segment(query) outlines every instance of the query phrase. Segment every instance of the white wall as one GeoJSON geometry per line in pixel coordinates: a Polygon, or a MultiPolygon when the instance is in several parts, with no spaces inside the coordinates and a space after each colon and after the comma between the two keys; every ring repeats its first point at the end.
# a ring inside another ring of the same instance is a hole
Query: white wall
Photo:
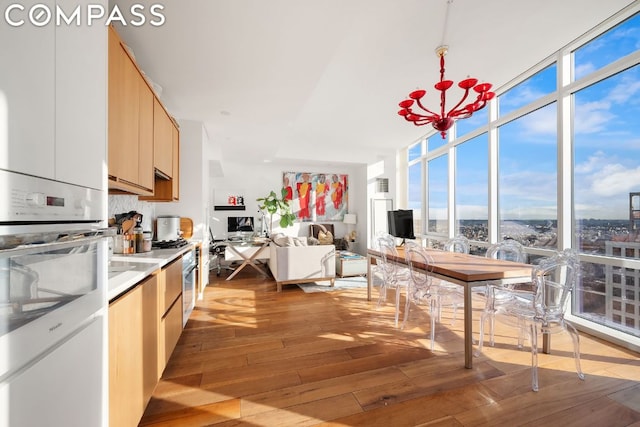
{"type": "MultiPolygon", "coordinates": [[[[366,236],[367,200],[367,168],[363,165],[339,165],[319,166],[310,164],[300,163],[294,166],[271,163],[252,164],[223,162],[222,177],[211,177],[211,194],[209,198],[213,201],[226,200],[226,196],[230,194],[244,196],[246,211],[236,211],[213,210],[213,203],[210,211],[212,231],[216,239],[226,238],[227,216],[253,216],[256,221],[256,229],[260,229],[259,221],[261,217],[258,208],[257,198],[266,196],[271,190],[279,192],[282,187],[282,173],[286,171],[349,174],[349,194],[348,211],[357,215],[357,221],[356,230],[359,237],[357,243],[351,249],[361,253],[366,252],[366,243],[360,236],[366,236]]],[[[293,236],[309,236],[309,223],[296,222],[295,226],[282,230],[274,223],[274,232],[280,231],[293,236]]],[[[347,225],[340,222],[333,222],[336,237],[343,237],[347,231],[347,225]]]]}
{"type": "Polygon", "coordinates": [[[361,235],[366,237],[366,241],[362,242],[363,247],[367,248],[372,239],[373,235],[371,224],[372,222],[371,199],[391,199],[393,202],[393,209],[398,209],[398,198],[396,197],[399,191],[397,187],[399,182],[404,182],[398,176],[398,170],[395,156],[390,156],[368,166],[367,171],[367,191],[366,200],[367,226],[361,235]],[[378,193],[376,186],[376,178],[385,178],[389,179],[389,193],[378,193]]]}

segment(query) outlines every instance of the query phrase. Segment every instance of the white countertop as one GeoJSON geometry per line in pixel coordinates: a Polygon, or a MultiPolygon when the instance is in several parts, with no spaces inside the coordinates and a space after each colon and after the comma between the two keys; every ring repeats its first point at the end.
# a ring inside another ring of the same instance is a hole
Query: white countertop
{"type": "Polygon", "coordinates": [[[116,254],[112,256],[108,269],[108,287],[107,294],[110,301],[124,293],[136,284],[144,279],[148,276],[195,247],[196,242],[192,242],[180,248],[170,249],[155,249],[149,252],[137,254],[127,255],[116,254]]]}

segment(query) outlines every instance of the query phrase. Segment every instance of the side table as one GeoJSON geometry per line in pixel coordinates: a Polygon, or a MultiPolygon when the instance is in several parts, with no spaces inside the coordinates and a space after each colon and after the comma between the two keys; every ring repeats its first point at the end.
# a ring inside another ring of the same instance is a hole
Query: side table
{"type": "Polygon", "coordinates": [[[366,257],[360,255],[349,251],[336,251],[336,275],[341,277],[354,276],[366,276],[367,272],[367,261],[366,257]]]}

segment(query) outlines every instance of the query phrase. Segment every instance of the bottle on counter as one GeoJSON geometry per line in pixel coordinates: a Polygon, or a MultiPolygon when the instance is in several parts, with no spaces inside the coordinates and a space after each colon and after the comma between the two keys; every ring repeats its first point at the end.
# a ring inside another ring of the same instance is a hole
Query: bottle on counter
{"type": "Polygon", "coordinates": [[[132,234],[123,234],[123,254],[135,254],[135,244],[134,235],[132,234]]]}
{"type": "Polygon", "coordinates": [[[143,251],[146,252],[150,252],[152,249],[152,234],[150,231],[147,231],[143,232],[143,251]]]}
{"type": "Polygon", "coordinates": [[[135,253],[143,253],[144,251],[144,241],[143,230],[140,219],[139,219],[133,229],[133,237],[135,249],[135,253]]]}

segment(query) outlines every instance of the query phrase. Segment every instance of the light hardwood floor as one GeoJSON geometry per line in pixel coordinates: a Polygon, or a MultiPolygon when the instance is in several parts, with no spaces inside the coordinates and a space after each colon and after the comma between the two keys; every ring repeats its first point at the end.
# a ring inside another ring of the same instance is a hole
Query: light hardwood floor
{"type": "MultiPolygon", "coordinates": [[[[366,288],[353,290],[306,294],[295,285],[283,287],[283,293],[277,293],[274,281],[245,270],[230,282],[211,274],[211,283],[194,311],[145,412],[141,425],[148,426],[427,426],[518,426],[523,425],[568,426],[640,426],[640,355],[581,333],[582,366],[587,379],[580,381],[576,375],[569,337],[562,334],[552,336],[552,355],[540,354],[540,391],[534,394],[530,387],[530,352],[516,350],[516,332],[507,328],[496,331],[496,347],[487,347],[485,353],[474,361],[474,369],[464,369],[462,318],[450,325],[451,313],[445,312],[443,322],[437,325],[435,351],[428,351],[428,316],[425,308],[412,310],[409,327],[403,331],[394,327],[391,303],[377,311],[375,301],[366,301],[366,288]]],[[[482,307],[482,301],[474,303],[474,332],[482,307]]]]}

